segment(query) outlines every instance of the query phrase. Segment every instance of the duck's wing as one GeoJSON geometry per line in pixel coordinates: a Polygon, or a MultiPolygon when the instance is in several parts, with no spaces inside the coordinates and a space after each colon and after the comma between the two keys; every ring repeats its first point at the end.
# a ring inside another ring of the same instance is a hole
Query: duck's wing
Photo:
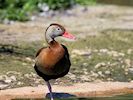
{"type": "Polygon", "coordinates": [[[71,64],[69,57],[69,54],[67,48],[63,45],[62,45],[65,50],[65,53],[62,59],[60,59],[55,65],[53,70],[55,74],[56,72],[57,74],[58,75],[61,77],[67,74],[70,68],[71,64]]]}

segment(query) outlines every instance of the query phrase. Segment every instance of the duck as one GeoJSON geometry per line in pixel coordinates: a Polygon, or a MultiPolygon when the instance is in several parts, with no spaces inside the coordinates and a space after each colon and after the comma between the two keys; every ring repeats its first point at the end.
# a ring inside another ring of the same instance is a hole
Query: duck
{"type": "Polygon", "coordinates": [[[65,76],[69,71],[71,64],[68,50],[66,46],[57,42],[55,39],[55,38],[60,36],[73,40],[75,40],[75,36],[67,32],[63,26],[61,25],[56,23],[52,23],[46,28],[45,35],[45,39],[48,45],[46,46],[48,47],[43,47],[38,50],[36,54],[35,63],[34,68],[37,74],[44,79],[48,88],[50,96],[50,100],[54,100],[52,92],[52,88],[50,83],[49,80],[54,79],[56,79],[65,76]]]}

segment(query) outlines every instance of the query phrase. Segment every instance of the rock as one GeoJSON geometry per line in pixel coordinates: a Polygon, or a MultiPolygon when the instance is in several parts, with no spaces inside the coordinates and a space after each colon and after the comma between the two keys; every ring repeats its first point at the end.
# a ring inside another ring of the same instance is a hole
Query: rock
{"type": "Polygon", "coordinates": [[[12,82],[12,80],[11,79],[7,79],[3,81],[8,84],[12,82]]]}
{"type": "Polygon", "coordinates": [[[118,53],[118,55],[124,57],[126,55],[123,53],[118,53]]]}
{"type": "Polygon", "coordinates": [[[130,68],[128,69],[129,73],[133,74],[133,68],[130,68]]]}
{"type": "Polygon", "coordinates": [[[72,54],[74,54],[84,56],[90,56],[91,55],[91,51],[89,50],[87,51],[74,49],[72,52],[72,54]]]}
{"type": "Polygon", "coordinates": [[[127,55],[128,53],[130,55],[133,51],[133,49],[128,49],[127,51],[127,55]]]}
{"type": "Polygon", "coordinates": [[[106,75],[110,75],[112,73],[108,70],[106,71],[105,72],[106,75]]]}
{"type": "Polygon", "coordinates": [[[6,89],[6,88],[10,85],[6,83],[2,80],[0,80],[0,90],[6,89]]]}
{"type": "Polygon", "coordinates": [[[113,79],[111,78],[107,78],[108,81],[113,81],[113,79]]]}
{"type": "Polygon", "coordinates": [[[15,76],[14,75],[9,78],[13,81],[16,81],[17,80],[15,76]]]}
{"type": "Polygon", "coordinates": [[[30,62],[33,60],[29,57],[26,57],[25,59],[30,62]]]}
{"type": "Polygon", "coordinates": [[[19,75],[20,73],[16,71],[9,71],[5,74],[9,75],[10,74],[14,74],[19,75]]]}
{"type": "Polygon", "coordinates": [[[96,65],[95,66],[96,69],[99,69],[97,68],[105,66],[107,65],[103,62],[99,63],[96,65]]]}
{"type": "Polygon", "coordinates": [[[99,71],[98,74],[103,77],[104,77],[103,72],[101,71],[99,71]]]}
{"type": "Polygon", "coordinates": [[[19,86],[24,84],[25,83],[19,81],[18,80],[17,85],[19,85],[19,86]]]}
{"type": "Polygon", "coordinates": [[[129,68],[131,65],[131,60],[129,59],[125,59],[125,61],[124,61],[129,68]]]}
{"type": "Polygon", "coordinates": [[[92,71],[91,70],[91,75],[89,75],[93,77],[97,77],[100,76],[96,73],[92,71]]]}
{"type": "Polygon", "coordinates": [[[118,51],[109,51],[108,53],[110,56],[117,57],[119,56],[117,52],[118,51]]]}
{"type": "Polygon", "coordinates": [[[102,53],[107,53],[108,51],[108,49],[100,49],[99,51],[102,53]]]}

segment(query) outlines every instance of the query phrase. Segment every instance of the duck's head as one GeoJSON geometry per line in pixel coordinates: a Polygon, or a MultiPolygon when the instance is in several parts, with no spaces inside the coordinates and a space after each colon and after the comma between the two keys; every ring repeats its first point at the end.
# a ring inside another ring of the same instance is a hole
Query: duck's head
{"type": "Polygon", "coordinates": [[[46,29],[45,36],[47,42],[49,43],[54,40],[55,37],[62,36],[66,38],[73,39],[74,41],[75,38],[72,34],[68,33],[63,26],[56,23],[51,23],[53,24],[49,24],[51,25],[46,29]]]}

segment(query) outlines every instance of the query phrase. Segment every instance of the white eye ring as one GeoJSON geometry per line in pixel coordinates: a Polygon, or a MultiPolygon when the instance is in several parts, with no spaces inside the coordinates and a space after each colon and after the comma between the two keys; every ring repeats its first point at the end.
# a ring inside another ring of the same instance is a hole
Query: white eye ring
{"type": "Polygon", "coordinates": [[[59,31],[62,29],[58,28],[56,29],[59,31]]]}

